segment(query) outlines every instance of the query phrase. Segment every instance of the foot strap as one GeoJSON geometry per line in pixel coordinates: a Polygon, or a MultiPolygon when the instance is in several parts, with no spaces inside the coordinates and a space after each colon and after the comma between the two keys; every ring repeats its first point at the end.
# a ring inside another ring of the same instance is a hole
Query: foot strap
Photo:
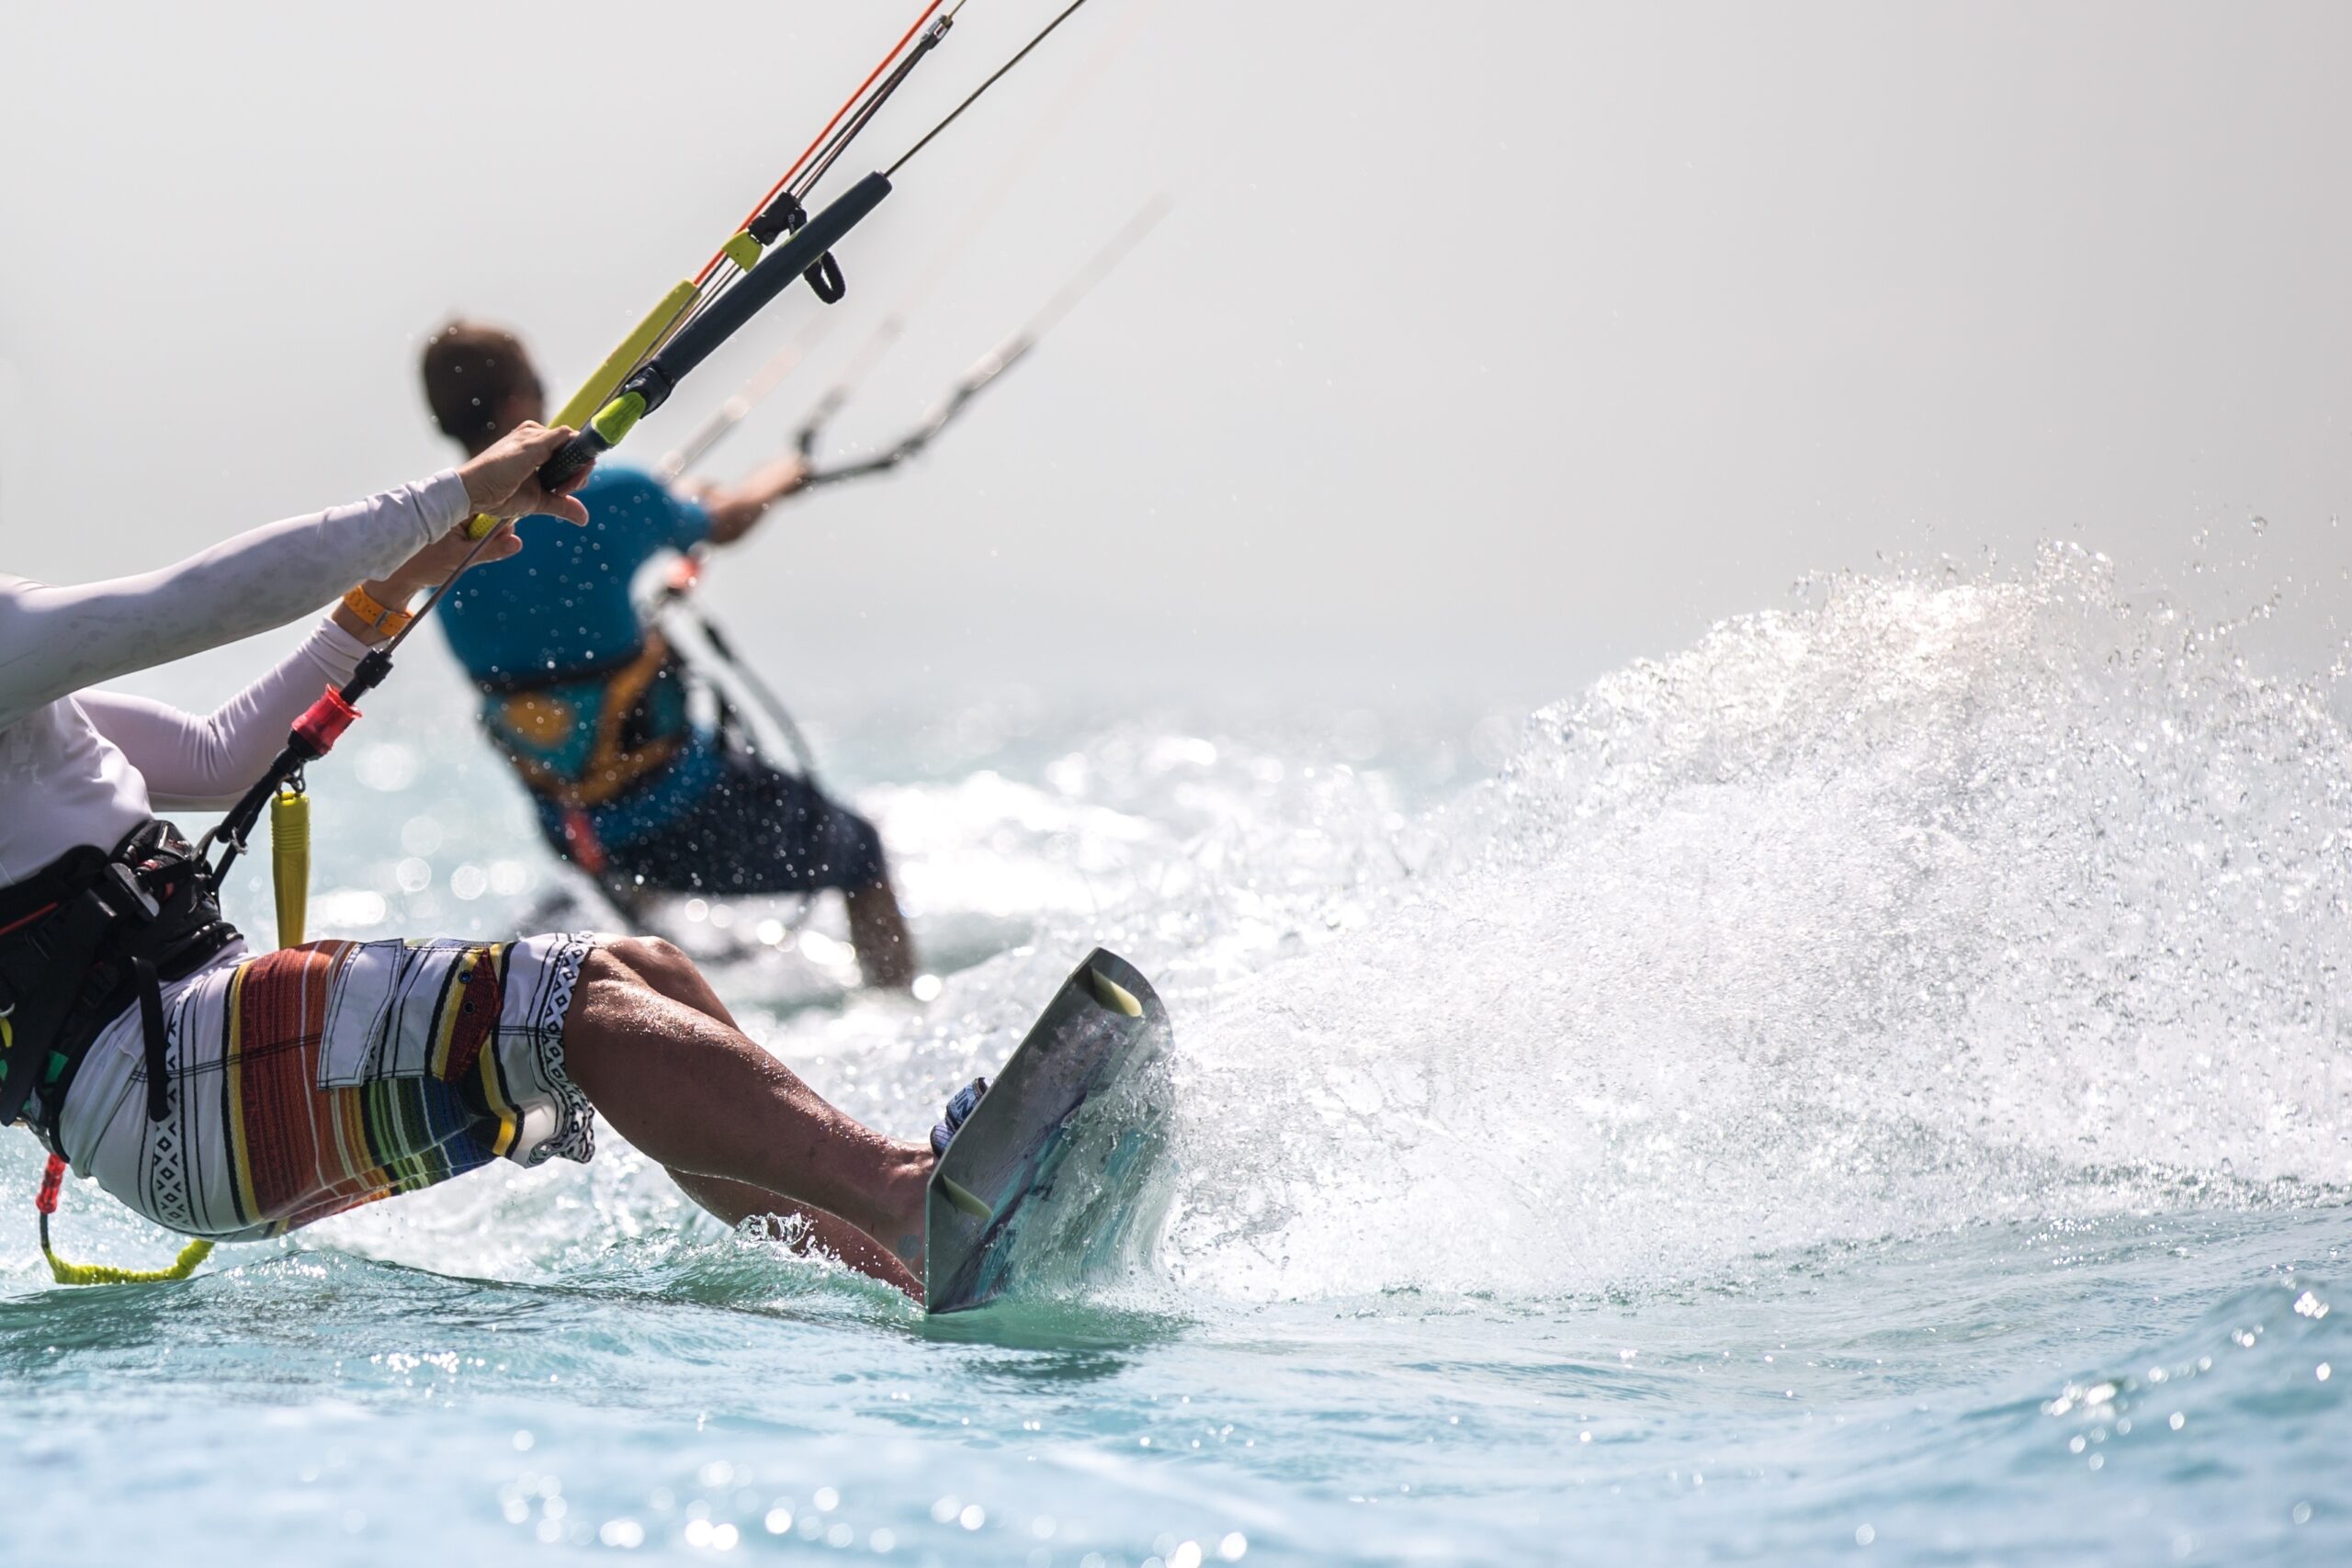
{"type": "Polygon", "coordinates": [[[944,1156],[955,1134],[976,1110],[988,1090],[989,1081],[983,1076],[957,1092],[946,1104],[944,1122],[933,1125],[930,1134],[931,1145],[935,1155],[944,1156]]]}

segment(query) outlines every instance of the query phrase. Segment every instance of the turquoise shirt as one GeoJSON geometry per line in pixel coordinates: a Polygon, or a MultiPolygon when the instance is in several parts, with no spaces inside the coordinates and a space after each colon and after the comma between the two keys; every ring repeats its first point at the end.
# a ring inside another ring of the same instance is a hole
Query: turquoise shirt
{"type": "MultiPolygon", "coordinates": [[[[452,651],[469,674],[489,688],[522,682],[534,687],[533,712],[544,719],[526,738],[499,719],[506,696],[486,690],[482,719],[497,739],[549,773],[576,779],[592,754],[607,675],[548,682],[560,672],[620,662],[642,646],[644,635],[629,587],[643,564],[663,551],[684,551],[708,536],[709,518],[700,504],[673,495],[654,476],[626,467],[600,466],[577,493],[592,518],[584,528],[545,515],[520,520],[521,553],[469,570],[446,598],[437,615],[452,651]]],[[[617,798],[585,810],[592,829],[604,846],[625,846],[675,820],[704,797],[719,774],[716,737],[693,724],[674,682],[658,684],[647,704],[648,725],[633,744],[678,739],[679,752],[617,798]]],[[[534,799],[552,837],[560,835],[562,812],[536,792],[534,799]]]]}

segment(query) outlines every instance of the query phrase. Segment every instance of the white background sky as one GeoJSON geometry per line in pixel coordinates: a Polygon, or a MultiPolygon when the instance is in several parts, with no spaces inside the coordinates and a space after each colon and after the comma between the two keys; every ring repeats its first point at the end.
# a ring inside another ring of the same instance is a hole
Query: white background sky
{"type": "MultiPolygon", "coordinates": [[[[845,442],[890,435],[1158,189],[1179,203],[1158,234],[910,477],[788,511],[733,556],[716,589],[755,648],[833,700],[941,679],[1374,696],[1394,689],[1538,700],[1785,594],[1800,573],[2077,540],[2115,556],[2126,581],[2195,585],[2199,562],[2237,562],[2240,586],[2287,588],[2282,646],[2306,669],[2328,658],[2352,549],[2335,520],[2352,500],[2352,141],[2344,111],[2352,6],[2323,5],[1301,5],[1274,0],[1097,0],[908,173],[892,200],[842,250],[852,295],[825,359],[719,455],[735,471],[771,447],[1107,39],[1148,14],[839,427],[845,442]]],[[[413,367],[420,338],[454,310],[516,325],[568,385],[670,281],[694,268],[913,13],[910,4],[41,6],[6,0],[0,105],[0,538],[7,569],[63,581],[153,563],[265,519],[349,498],[440,464],[413,367]]],[[[972,0],[952,39],[868,135],[861,168],[885,162],[1049,16],[1051,0],[972,0]]],[[[650,462],[816,308],[796,291],[639,434],[633,454],[650,462]]]]}

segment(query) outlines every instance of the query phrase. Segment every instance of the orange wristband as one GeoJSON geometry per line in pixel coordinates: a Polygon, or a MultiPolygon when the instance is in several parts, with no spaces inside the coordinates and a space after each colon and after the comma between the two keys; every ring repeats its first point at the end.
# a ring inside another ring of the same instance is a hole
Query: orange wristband
{"type": "Polygon", "coordinates": [[[361,620],[387,637],[397,636],[413,621],[413,615],[405,612],[389,608],[379,603],[361,586],[356,585],[343,598],[342,604],[361,620]]]}

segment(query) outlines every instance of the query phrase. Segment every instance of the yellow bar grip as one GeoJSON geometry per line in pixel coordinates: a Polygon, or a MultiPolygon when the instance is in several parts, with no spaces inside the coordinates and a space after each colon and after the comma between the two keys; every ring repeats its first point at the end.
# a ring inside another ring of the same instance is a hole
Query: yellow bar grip
{"type": "Polygon", "coordinates": [[[666,341],[675,324],[698,294],[693,282],[682,280],[643,318],[622,343],[613,350],[555,415],[552,423],[576,428],[612,398],[619,384],[639,362],[666,341]]]}
{"type": "MultiPolygon", "coordinates": [[[[595,369],[555,415],[549,423],[578,429],[613,397],[614,392],[638,364],[665,341],[697,296],[697,289],[690,280],[677,283],[595,369]]],[[[467,536],[479,540],[497,525],[498,518],[478,513],[467,525],[467,536]]]]}
{"type": "Polygon", "coordinates": [[[617,397],[600,410],[589,422],[589,428],[608,448],[618,446],[646,412],[646,400],[640,393],[629,392],[617,397]]]}

